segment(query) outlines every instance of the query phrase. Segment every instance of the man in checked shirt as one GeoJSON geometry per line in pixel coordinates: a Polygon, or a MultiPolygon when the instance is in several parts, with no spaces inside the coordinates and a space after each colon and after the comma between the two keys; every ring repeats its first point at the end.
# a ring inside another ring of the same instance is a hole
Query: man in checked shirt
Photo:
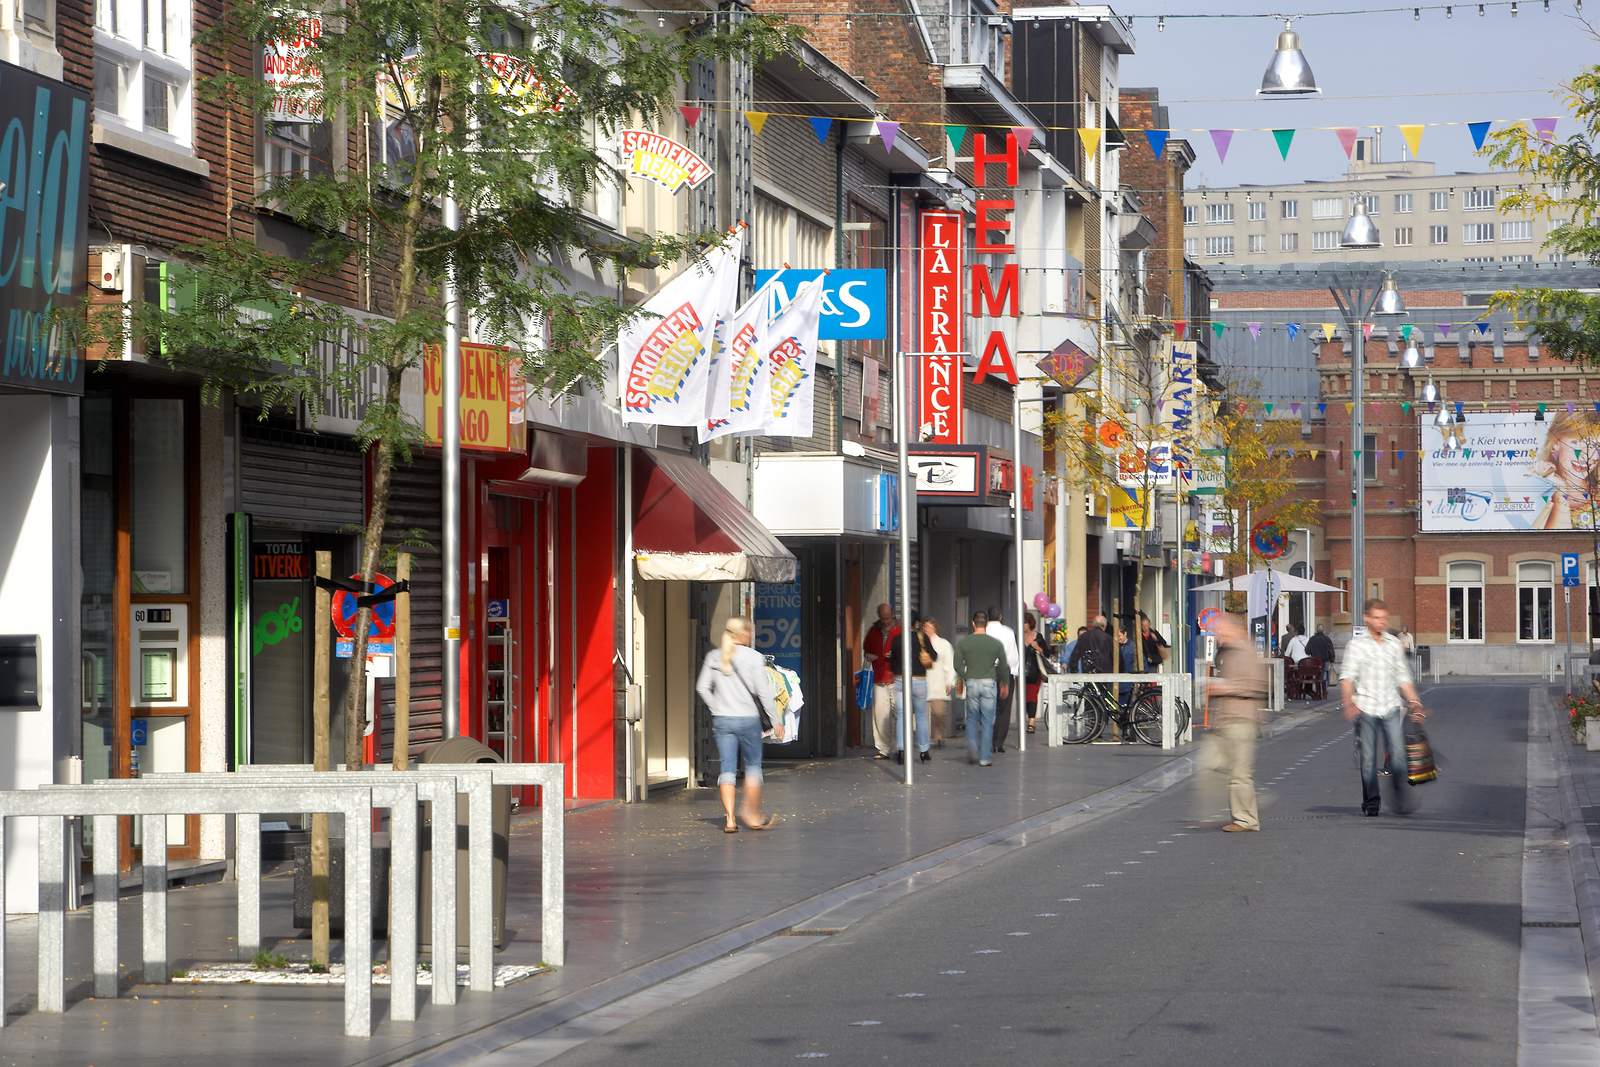
{"type": "Polygon", "coordinates": [[[1408,778],[1404,722],[1407,714],[1418,723],[1426,714],[1413,681],[1400,640],[1387,631],[1388,613],[1384,600],[1373,598],[1364,603],[1365,633],[1350,640],[1340,675],[1345,719],[1355,722],[1363,791],[1362,810],[1365,816],[1378,816],[1380,805],[1378,748],[1381,735],[1387,755],[1392,791],[1391,812],[1404,815],[1415,809],[1414,794],[1408,778]]]}

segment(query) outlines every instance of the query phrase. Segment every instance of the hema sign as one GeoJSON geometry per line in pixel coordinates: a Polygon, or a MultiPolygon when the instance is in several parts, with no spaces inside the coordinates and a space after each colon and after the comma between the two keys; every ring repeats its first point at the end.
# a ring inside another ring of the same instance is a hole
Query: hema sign
{"type": "Polygon", "coordinates": [[[0,321],[5,332],[0,358],[0,386],[73,394],[83,393],[84,372],[80,349],[66,342],[60,326],[51,322],[51,309],[69,307],[81,298],[87,270],[87,169],[88,98],[84,92],[0,61],[0,321]]]}

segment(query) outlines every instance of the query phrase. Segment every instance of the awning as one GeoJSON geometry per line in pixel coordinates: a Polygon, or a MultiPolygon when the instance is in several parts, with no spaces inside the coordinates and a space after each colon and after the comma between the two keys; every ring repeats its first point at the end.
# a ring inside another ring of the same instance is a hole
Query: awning
{"type": "Polygon", "coordinates": [[[716,582],[739,581],[788,582],[796,578],[797,566],[794,555],[705,467],[690,456],[642,448],[634,473],[634,560],[640,579],[716,582]]]}
{"type": "MultiPolygon", "coordinates": [[[[1284,593],[1309,592],[1344,593],[1343,589],[1273,569],[1272,573],[1276,575],[1278,591],[1284,593]]],[[[1245,592],[1249,589],[1252,575],[1246,574],[1230,579],[1192,587],[1191,592],[1222,591],[1245,592]]],[[[1258,568],[1255,573],[1263,573],[1268,569],[1258,568]]]]}

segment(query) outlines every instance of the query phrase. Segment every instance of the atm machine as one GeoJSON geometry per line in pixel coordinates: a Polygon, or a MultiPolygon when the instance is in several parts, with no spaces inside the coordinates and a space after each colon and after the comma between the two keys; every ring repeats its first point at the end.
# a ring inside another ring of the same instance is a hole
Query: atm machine
{"type": "MultiPolygon", "coordinates": [[[[182,772],[187,769],[189,649],[189,610],[186,604],[140,603],[132,606],[130,633],[130,769],[133,777],[146,773],[182,772]]],[[[187,817],[179,815],[168,816],[168,847],[186,845],[187,817]]]]}

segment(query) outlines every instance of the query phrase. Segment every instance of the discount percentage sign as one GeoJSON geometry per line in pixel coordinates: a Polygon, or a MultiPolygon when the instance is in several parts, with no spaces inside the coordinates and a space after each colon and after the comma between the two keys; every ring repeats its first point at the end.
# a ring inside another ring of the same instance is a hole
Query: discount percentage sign
{"type": "Polygon", "coordinates": [[[781,618],[774,620],[777,639],[776,647],[783,649],[799,649],[802,643],[798,620],[791,618],[781,618]]]}
{"type": "Polygon", "coordinates": [[[253,628],[252,638],[253,652],[260,653],[263,649],[275,646],[292,635],[303,631],[303,622],[299,615],[300,598],[296,598],[264,613],[256,622],[253,628]]]}

